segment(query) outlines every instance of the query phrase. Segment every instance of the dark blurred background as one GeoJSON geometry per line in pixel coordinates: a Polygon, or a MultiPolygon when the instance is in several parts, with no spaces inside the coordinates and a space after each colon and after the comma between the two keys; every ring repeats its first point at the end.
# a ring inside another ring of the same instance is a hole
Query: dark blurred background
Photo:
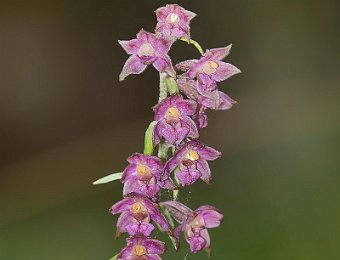
{"type": "MultiPolygon", "coordinates": [[[[153,31],[156,21],[153,11],[168,2],[162,1],[17,1],[1,1],[0,18],[0,226],[0,260],[32,259],[67,260],[107,259],[117,253],[124,244],[124,239],[114,240],[116,218],[109,214],[108,208],[121,198],[122,185],[118,182],[100,186],[91,186],[92,181],[100,177],[123,169],[127,164],[125,160],[131,153],[142,150],[144,132],[153,115],[150,107],[157,102],[158,74],[150,67],[142,76],[130,76],[123,83],[118,83],[118,76],[127,56],[117,43],[117,39],[132,39],[141,28],[153,31]]],[[[192,22],[192,36],[206,48],[220,47],[233,43],[233,51],[227,59],[243,71],[219,86],[240,103],[227,112],[210,112],[209,128],[202,130],[202,141],[224,152],[223,157],[212,164],[214,183],[210,186],[200,183],[182,192],[179,198],[193,208],[203,204],[213,204],[224,212],[225,220],[221,228],[210,230],[214,259],[253,260],[340,260],[340,152],[340,105],[339,0],[242,0],[198,1],[177,1],[177,3],[199,15],[192,22]]],[[[175,62],[199,56],[194,48],[178,41],[170,52],[175,62]]],[[[206,259],[206,253],[188,254],[185,244],[181,253],[175,254],[170,246],[165,259],[206,259]]]]}

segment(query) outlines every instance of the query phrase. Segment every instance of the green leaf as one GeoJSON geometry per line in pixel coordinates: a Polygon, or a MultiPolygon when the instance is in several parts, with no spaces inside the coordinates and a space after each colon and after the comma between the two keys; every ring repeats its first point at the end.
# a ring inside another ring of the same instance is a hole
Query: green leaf
{"type": "MultiPolygon", "coordinates": [[[[168,222],[172,228],[173,230],[175,226],[175,224],[174,219],[172,217],[170,213],[166,207],[161,205],[161,209],[165,218],[166,218],[168,222]]],[[[178,250],[178,247],[175,239],[172,235],[168,234],[169,237],[176,251],[178,250]]]]}
{"type": "Polygon", "coordinates": [[[178,246],[175,238],[174,237],[169,235],[169,237],[176,251],[178,250],[178,246]]]}
{"type": "Polygon", "coordinates": [[[166,219],[172,228],[174,228],[175,224],[173,219],[170,213],[166,207],[162,205],[161,204],[161,209],[166,219]]]}
{"type": "Polygon", "coordinates": [[[174,189],[173,192],[173,200],[176,201],[178,199],[179,191],[178,189],[174,189]]]}
{"type": "Polygon", "coordinates": [[[152,121],[148,127],[145,133],[144,150],[144,154],[148,155],[152,155],[154,150],[153,141],[153,136],[154,128],[157,122],[156,121],[152,121]]]}
{"type": "Polygon", "coordinates": [[[173,78],[166,78],[165,83],[166,81],[167,88],[171,96],[172,95],[175,93],[179,93],[179,89],[175,79],[173,78]]]}
{"type": "Polygon", "coordinates": [[[117,172],[119,173],[114,173],[106,176],[99,179],[94,182],[93,181],[93,185],[103,184],[111,182],[117,180],[121,179],[121,178],[123,174],[123,172],[117,172]]]}
{"type": "Polygon", "coordinates": [[[114,256],[109,259],[110,260],[116,260],[118,255],[120,254],[118,254],[114,256]]]}

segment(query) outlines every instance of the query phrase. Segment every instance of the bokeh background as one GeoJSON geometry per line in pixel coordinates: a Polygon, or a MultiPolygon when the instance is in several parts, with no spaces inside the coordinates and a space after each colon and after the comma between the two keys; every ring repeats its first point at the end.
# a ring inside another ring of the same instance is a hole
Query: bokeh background
{"type": "MultiPolygon", "coordinates": [[[[127,56],[117,43],[117,39],[132,39],[141,28],[152,31],[156,22],[153,10],[167,3],[163,1],[102,1],[76,0],[18,1],[1,1],[0,22],[0,260],[34,259],[65,260],[107,259],[116,254],[124,244],[124,239],[114,240],[116,218],[109,214],[108,208],[121,197],[121,184],[117,182],[101,186],[91,186],[92,181],[107,174],[122,170],[127,164],[125,160],[131,153],[142,150],[144,132],[153,115],[150,107],[157,102],[157,74],[151,67],[141,76],[130,76],[123,83],[118,83],[118,76],[127,56]]],[[[211,164],[214,182],[211,186],[200,183],[184,190],[179,198],[193,208],[203,204],[213,204],[224,212],[225,220],[221,228],[210,230],[214,259],[253,260],[340,260],[340,138],[340,107],[339,0],[243,0],[197,1],[176,1],[199,15],[192,21],[192,36],[206,48],[221,47],[233,42],[233,50],[227,60],[240,68],[244,72],[220,84],[220,88],[240,103],[227,112],[210,112],[209,128],[202,130],[202,141],[224,152],[223,157],[211,164]]],[[[178,41],[170,52],[175,62],[198,56],[194,48],[178,41]]],[[[187,254],[187,247],[184,243],[182,252],[175,254],[171,247],[163,259],[207,259],[205,252],[195,255],[187,254]]]]}

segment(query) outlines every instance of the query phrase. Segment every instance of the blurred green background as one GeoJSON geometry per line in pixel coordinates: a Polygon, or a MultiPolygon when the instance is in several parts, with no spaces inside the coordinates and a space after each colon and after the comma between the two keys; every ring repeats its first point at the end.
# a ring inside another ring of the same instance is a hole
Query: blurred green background
{"type": "MultiPolygon", "coordinates": [[[[150,109],[157,101],[157,74],[151,67],[141,76],[130,76],[123,83],[118,83],[118,75],[127,56],[117,43],[117,39],[132,39],[141,27],[152,32],[156,22],[153,10],[167,3],[163,1],[71,1],[13,1],[1,1],[0,18],[0,133],[1,140],[0,173],[0,260],[32,259],[67,260],[107,259],[117,253],[124,244],[124,239],[114,240],[116,217],[109,215],[108,208],[121,198],[122,185],[118,182],[95,187],[90,184],[97,178],[125,168],[127,156],[142,149],[144,131],[154,115],[150,109]]],[[[210,112],[209,128],[202,130],[202,141],[224,152],[223,157],[211,164],[214,181],[210,186],[200,183],[184,190],[179,198],[193,208],[203,204],[213,204],[224,212],[225,220],[221,228],[210,230],[214,259],[251,260],[340,260],[340,123],[340,59],[339,46],[340,6],[338,0],[241,0],[199,1],[176,2],[199,15],[192,21],[192,36],[206,48],[220,47],[233,43],[233,51],[227,59],[244,72],[220,84],[220,88],[239,102],[238,106],[226,112],[210,112]]],[[[171,52],[174,62],[198,56],[195,48],[178,41],[171,52]]],[[[183,252],[175,254],[171,247],[164,259],[206,259],[206,254],[187,254],[187,246],[183,244],[183,252]]]]}

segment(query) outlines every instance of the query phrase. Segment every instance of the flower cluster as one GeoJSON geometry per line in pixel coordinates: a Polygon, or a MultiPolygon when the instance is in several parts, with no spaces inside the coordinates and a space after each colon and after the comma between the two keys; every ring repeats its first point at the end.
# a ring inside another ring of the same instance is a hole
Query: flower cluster
{"type": "Polygon", "coordinates": [[[207,162],[217,159],[221,156],[220,152],[206,145],[199,140],[199,129],[207,126],[206,109],[221,110],[230,109],[236,102],[226,94],[218,89],[218,83],[241,71],[231,64],[222,61],[230,52],[231,46],[203,51],[199,44],[190,38],[190,22],[197,15],[175,4],[170,4],[156,10],[157,24],[154,33],[148,32],[142,29],[135,39],[118,42],[130,56],[126,62],[119,77],[121,81],[131,74],[140,74],[151,64],[160,74],[160,95],[159,102],[153,108],[155,116],[146,133],[144,153],[135,153],[126,160],[130,163],[122,173],[121,180],[123,184],[123,199],[112,206],[110,212],[114,215],[119,214],[116,236],[118,238],[124,233],[128,233],[127,244],[116,257],[116,259],[161,259],[159,255],[165,252],[165,243],[151,238],[152,233],[156,227],[170,236],[177,250],[180,236],[183,232],[193,254],[205,249],[210,255],[210,239],[207,228],[216,228],[221,224],[223,217],[219,210],[209,205],[205,205],[193,210],[176,200],[180,186],[187,186],[193,184],[200,179],[207,183],[211,181],[211,171],[207,162]],[[183,61],[174,66],[168,54],[171,47],[177,40],[185,41],[195,46],[200,52],[201,58],[183,61]],[[173,191],[172,199],[167,201],[161,201],[161,191],[173,191]],[[174,227],[173,220],[177,221],[179,226],[174,227]]]}

